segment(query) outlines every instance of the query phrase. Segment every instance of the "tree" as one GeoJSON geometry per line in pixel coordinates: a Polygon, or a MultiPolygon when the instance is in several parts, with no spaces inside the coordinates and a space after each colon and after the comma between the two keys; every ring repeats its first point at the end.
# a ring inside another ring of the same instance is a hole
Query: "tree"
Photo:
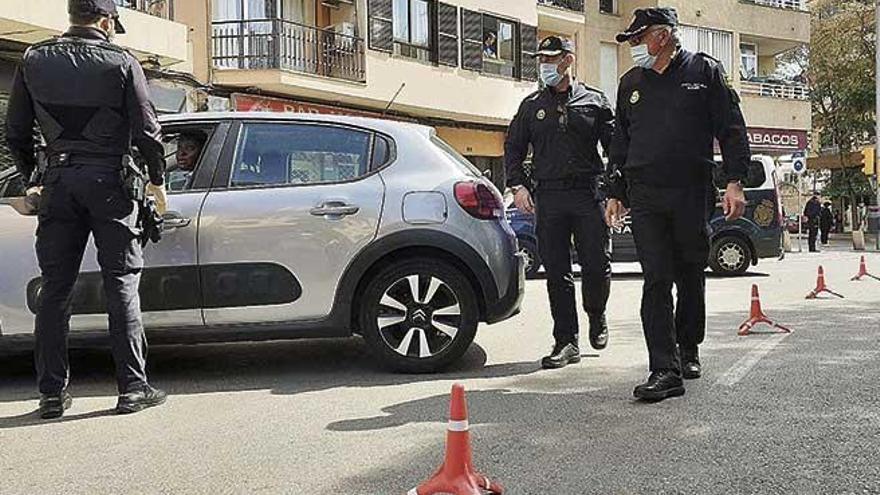
{"type": "MultiPolygon", "coordinates": [[[[875,31],[874,0],[815,0],[810,4],[812,37],[806,78],[811,87],[811,98],[814,128],[818,129],[821,149],[835,149],[841,170],[834,171],[827,193],[833,197],[848,197],[853,205],[860,198],[870,193],[870,186],[866,178],[852,161],[853,151],[871,141],[875,126],[875,31]]],[[[853,226],[858,225],[858,218],[853,207],[853,226]]]]}

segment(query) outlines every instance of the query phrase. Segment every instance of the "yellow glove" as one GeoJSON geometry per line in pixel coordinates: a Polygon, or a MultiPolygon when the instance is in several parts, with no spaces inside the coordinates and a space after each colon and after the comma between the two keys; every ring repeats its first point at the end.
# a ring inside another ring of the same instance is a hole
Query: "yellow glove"
{"type": "Polygon", "coordinates": [[[154,198],[159,214],[164,215],[167,209],[167,198],[164,184],[157,186],[149,182],[146,187],[146,194],[154,198]]]}

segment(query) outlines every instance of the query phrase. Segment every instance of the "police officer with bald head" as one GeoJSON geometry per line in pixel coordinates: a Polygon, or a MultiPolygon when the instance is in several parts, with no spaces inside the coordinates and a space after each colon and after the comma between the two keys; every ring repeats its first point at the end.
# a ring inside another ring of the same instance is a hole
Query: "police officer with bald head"
{"type": "Polygon", "coordinates": [[[111,42],[116,34],[124,32],[114,0],[69,0],[68,9],[71,26],[61,37],[34,45],[26,53],[14,79],[8,107],[7,138],[23,179],[29,179],[35,167],[33,128],[37,124],[47,146],[48,166],[40,184],[30,184],[32,192],[42,190],[35,244],[41,273],[35,332],[35,358],[40,394],[39,416],[46,419],[60,417],[71,404],[67,342],[72,308],[72,293],[90,234],[94,239],[102,275],[119,396],[115,411],[126,414],[164,403],[166,394],[148,384],[146,372],[146,342],[142,325],[138,287],[143,264],[138,205],[123,176],[134,143],[147,163],[149,182],[146,188],[164,204],[164,153],[158,120],[148,98],[147,84],[141,66],[132,55],[111,42]]]}
{"type": "Polygon", "coordinates": [[[571,246],[573,238],[582,270],[583,305],[589,320],[589,340],[594,349],[604,349],[609,341],[605,310],[610,291],[611,274],[608,226],[604,224],[601,198],[596,178],[606,170],[598,149],[599,142],[608,151],[613,127],[613,116],[610,104],[602,91],[574,79],[571,72],[576,62],[573,42],[552,35],[540,42],[538,53],[543,88],[527,97],[522,103],[510,126],[505,146],[505,162],[508,173],[508,186],[515,192],[515,204],[520,211],[536,214],[538,249],[546,271],[555,343],[550,354],[541,360],[543,368],[560,368],[580,361],[579,326],[571,261],[571,246]],[[527,174],[523,164],[531,147],[532,153],[532,175],[527,174]]]}
{"type": "Polygon", "coordinates": [[[683,379],[700,378],[702,371],[698,347],[705,335],[705,273],[709,252],[708,223],[710,211],[714,209],[716,191],[713,184],[714,142],[719,141],[723,159],[723,171],[727,184],[722,203],[727,220],[733,220],[743,215],[745,204],[742,181],[746,178],[750,156],[746,127],[737,95],[728,85],[721,63],[708,55],[686,51],[679,42],[677,12],[671,8],[637,9],[629,29],[617,36],[617,41],[629,43],[635,66],[621,78],[617,100],[616,125],[610,160],[614,171],[605,220],[613,226],[631,209],[633,233],[644,275],[641,315],[649,354],[651,374],[647,382],[636,387],[633,394],[639,399],[654,401],[685,394],[683,379]],[[673,304],[672,286],[677,288],[677,302],[673,304]]]}

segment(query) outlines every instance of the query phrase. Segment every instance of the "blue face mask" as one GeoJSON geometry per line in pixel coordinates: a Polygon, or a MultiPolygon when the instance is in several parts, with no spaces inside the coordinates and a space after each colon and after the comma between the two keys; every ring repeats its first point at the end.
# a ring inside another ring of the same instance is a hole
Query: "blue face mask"
{"type": "Polygon", "coordinates": [[[547,63],[540,63],[540,77],[542,82],[549,87],[555,87],[560,84],[563,78],[563,75],[559,73],[557,64],[547,63]]]}
{"type": "Polygon", "coordinates": [[[647,69],[653,68],[657,61],[658,56],[650,54],[647,44],[641,44],[631,48],[631,54],[635,64],[640,67],[647,69]]]}

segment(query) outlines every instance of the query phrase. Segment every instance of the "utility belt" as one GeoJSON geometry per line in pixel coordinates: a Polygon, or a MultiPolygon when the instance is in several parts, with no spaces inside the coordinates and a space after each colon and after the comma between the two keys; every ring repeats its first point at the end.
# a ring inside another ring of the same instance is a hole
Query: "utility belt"
{"type": "Polygon", "coordinates": [[[598,183],[598,178],[595,176],[576,176],[559,179],[537,180],[535,189],[538,191],[551,191],[574,190],[583,189],[596,190],[598,183]]]}
{"type": "Polygon", "coordinates": [[[110,168],[120,169],[124,166],[123,161],[127,155],[104,155],[84,153],[59,153],[48,156],[48,168],[60,168],[75,165],[81,165],[98,166],[110,168]]]}

